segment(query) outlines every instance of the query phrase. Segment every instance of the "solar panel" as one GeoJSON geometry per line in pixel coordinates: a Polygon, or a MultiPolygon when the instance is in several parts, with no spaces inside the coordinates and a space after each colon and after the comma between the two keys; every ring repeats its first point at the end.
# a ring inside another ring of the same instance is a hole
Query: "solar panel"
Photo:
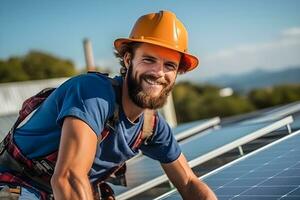
{"type": "MultiPolygon", "coordinates": [[[[203,177],[205,182],[211,187],[216,194],[219,200],[227,199],[239,200],[258,199],[267,200],[272,199],[293,200],[300,199],[300,130],[295,132],[264,147],[218,169],[203,177]]],[[[173,191],[156,199],[165,200],[176,200],[181,198],[177,191],[173,191]]]]}
{"type": "Polygon", "coordinates": [[[275,120],[285,117],[289,115],[293,115],[297,113],[300,113],[300,102],[295,102],[293,103],[282,106],[277,107],[269,109],[268,109],[265,111],[259,112],[258,111],[259,115],[252,119],[250,119],[242,123],[259,123],[264,121],[275,120]]]}
{"type": "MultiPolygon", "coordinates": [[[[239,125],[208,131],[203,134],[193,136],[185,140],[180,143],[181,148],[191,167],[196,166],[244,144],[255,139],[273,131],[281,127],[285,126],[293,121],[292,117],[288,117],[276,122],[268,122],[257,124],[239,125]]],[[[161,169],[160,164],[146,157],[141,157],[133,162],[128,163],[126,177],[127,175],[127,181],[128,187],[114,187],[118,199],[126,199],[149,189],[168,180],[161,169]]]]}
{"type": "Polygon", "coordinates": [[[300,112],[293,114],[293,117],[294,121],[291,125],[292,130],[299,130],[300,128],[300,112]]]}
{"type": "Polygon", "coordinates": [[[0,140],[1,142],[4,137],[6,135],[13,125],[17,118],[17,114],[12,114],[8,115],[0,116],[0,140]]]}

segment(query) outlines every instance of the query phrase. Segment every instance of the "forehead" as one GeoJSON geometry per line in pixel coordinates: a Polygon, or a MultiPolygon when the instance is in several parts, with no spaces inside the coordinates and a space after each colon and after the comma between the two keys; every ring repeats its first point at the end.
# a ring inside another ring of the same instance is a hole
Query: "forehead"
{"type": "Polygon", "coordinates": [[[151,44],[146,43],[142,43],[136,50],[135,52],[135,56],[151,56],[160,59],[162,59],[175,62],[179,62],[181,57],[181,54],[178,52],[174,50],[151,44]]]}

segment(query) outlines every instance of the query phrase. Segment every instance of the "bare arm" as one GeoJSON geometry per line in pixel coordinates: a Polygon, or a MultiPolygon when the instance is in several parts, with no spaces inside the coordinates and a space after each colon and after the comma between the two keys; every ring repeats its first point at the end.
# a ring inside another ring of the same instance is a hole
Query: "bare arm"
{"type": "Polygon", "coordinates": [[[199,180],[188,165],[186,159],[183,154],[181,154],[178,159],[174,161],[171,163],[166,164],[162,164],[162,166],[167,175],[176,188],[177,188],[183,199],[194,200],[203,200],[215,200],[217,199],[214,193],[213,192],[206,184],[199,180]]]}
{"type": "Polygon", "coordinates": [[[55,169],[51,181],[51,185],[53,190],[54,196],[56,200],[92,200],[93,198],[92,191],[88,177],[88,173],[92,165],[94,158],[96,150],[97,142],[97,136],[93,131],[87,124],[80,120],[72,117],[67,117],[64,121],[63,125],[58,157],[55,169]]]}

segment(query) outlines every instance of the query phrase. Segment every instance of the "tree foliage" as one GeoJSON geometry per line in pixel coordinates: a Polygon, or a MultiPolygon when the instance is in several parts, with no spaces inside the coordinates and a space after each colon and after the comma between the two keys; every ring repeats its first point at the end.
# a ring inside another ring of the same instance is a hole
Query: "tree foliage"
{"type": "Polygon", "coordinates": [[[76,72],[74,65],[70,60],[62,59],[46,53],[35,51],[31,51],[26,55],[22,57],[13,57],[6,60],[0,60],[0,82],[8,82],[19,81],[32,80],[52,78],[61,77],[73,76],[76,72]]]}
{"type": "Polygon", "coordinates": [[[281,85],[279,86],[275,86],[270,88],[266,88],[256,89],[250,92],[248,96],[250,101],[259,109],[277,105],[284,104],[300,100],[300,85],[281,85]]]}
{"type": "Polygon", "coordinates": [[[210,85],[197,85],[187,82],[183,82],[176,85],[173,92],[173,95],[177,118],[179,123],[184,122],[208,118],[218,116],[223,117],[245,113],[258,109],[288,103],[295,101],[300,100],[300,85],[288,85],[276,86],[272,88],[260,89],[253,90],[246,96],[235,94],[225,97],[220,96],[219,92],[221,88],[210,85]]]}

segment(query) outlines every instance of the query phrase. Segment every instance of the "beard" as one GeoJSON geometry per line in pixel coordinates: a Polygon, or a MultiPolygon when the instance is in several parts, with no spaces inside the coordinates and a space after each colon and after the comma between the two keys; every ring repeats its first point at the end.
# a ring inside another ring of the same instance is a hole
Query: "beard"
{"type": "Polygon", "coordinates": [[[172,90],[174,86],[174,83],[171,83],[167,81],[160,81],[158,82],[158,78],[153,75],[142,74],[139,79],[133,76],[133,67],[131,63],[129,67],[128,67],[127,78],[127,83],[129,96],[132,101],[139,107],[145,109],[157,109],[163,107],[163,105],[165,105],[168,96],[172,90]],[[142,81],[144,80],[149,80],[157,82],[161,84],[163,89],[161,90],[160,94],[155,97],[151,96],[151,94],[149,94],[150,90],[149,91],[145,91],[142,86],[142,81]]]}

